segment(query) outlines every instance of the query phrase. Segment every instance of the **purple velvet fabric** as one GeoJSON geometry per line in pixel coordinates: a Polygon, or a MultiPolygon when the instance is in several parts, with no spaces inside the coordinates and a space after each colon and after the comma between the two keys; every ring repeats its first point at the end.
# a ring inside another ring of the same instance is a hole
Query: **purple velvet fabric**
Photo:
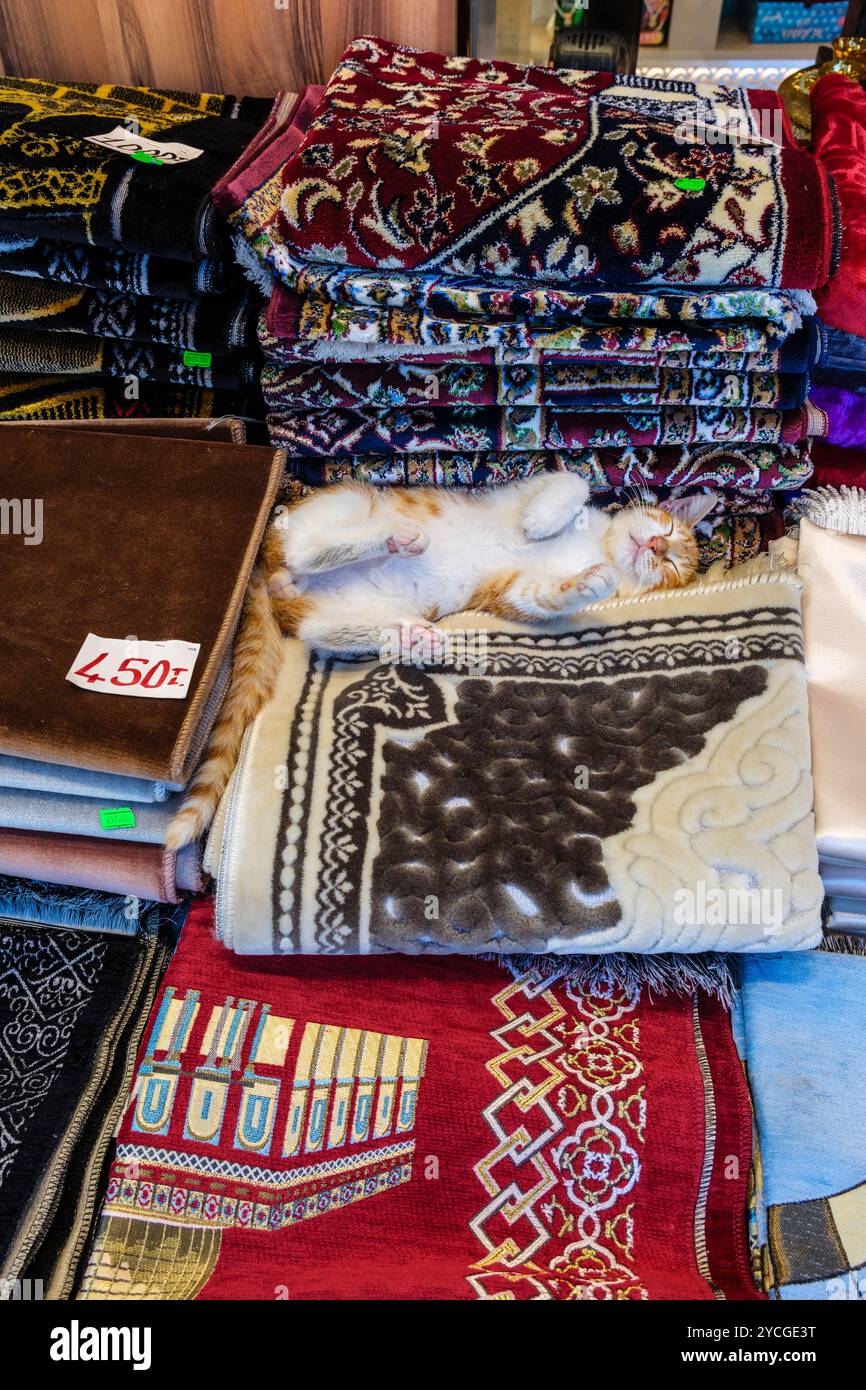
{"type": "Polygon", "coordinates": [[[826,412],[829,422],[825,440],[831,444],[847,448],[866,449],[866,392],[861,393],[834,386],[815,385],[811,388],[810,399],[813,404],[826,412]]]}

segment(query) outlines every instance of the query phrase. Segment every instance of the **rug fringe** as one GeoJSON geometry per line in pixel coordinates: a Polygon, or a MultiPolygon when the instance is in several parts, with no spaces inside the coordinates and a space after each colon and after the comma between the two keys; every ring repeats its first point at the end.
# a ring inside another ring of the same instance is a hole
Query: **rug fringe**
{"type": "Polygon", "coordinates": [[[734,956],[719,953],[646,955],[637,953],[614,953],[607,955],[509,955],[485,953],[478,958],[496,963],[516,977],[534,970],[539,977],[552,983],[561,981],[586,992],[607,992],[612,986],[633,993],[645,988],[650,998],[655,994],[694,995],[699,989],[718,999],[729,1010],[738,981],[734,956]]]}
{"type": "Polygon", "coordinates": [[[239,233],[233,240],[235,258],[245,276],[266,296],[270,298],[275,282],[275,277],[256,255],[244,237],[239,233]]]}
{"type": "Polygon", "coordinates": [[[141,899],[137,899],[137,915],[131,918],[126,914],[134,899],[81,888],[56,886],[27,880],[0,876],[0,918],[30,924],[126,935],[144,934],[156,929],[167,911],[162,905],[141,899]]]}
{"type": "Polygon", "coordinates": [[[819,949],[826,952],[834,953],[866,956],[866,936],[862,937],[831,931],[826,931],[819,949]]]}
{"type": "Polygon", "coordinates": [[[839,487],[827,486],[806,490],[790,504],[792,513],[800,518],[804,518],[822,528],[853,535],[866,535],[866,489],[843,485],[839,487]]]}

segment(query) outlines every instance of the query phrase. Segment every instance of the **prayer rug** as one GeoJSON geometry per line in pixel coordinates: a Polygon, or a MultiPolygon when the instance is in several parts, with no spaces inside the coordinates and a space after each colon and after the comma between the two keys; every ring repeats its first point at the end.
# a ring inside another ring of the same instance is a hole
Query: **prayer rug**
{"type": "Polygon", "coordinates": [[[586,1300],[754,1298],[743,1220],[751,1144],[748,1096],[725,1012],[706,996],[656,998],[612,988],[592,994],[529,970],[516,979],[489,963],[467,960],[238,960],[213,940],[211,906],[201,902],[191,911],[140,1048],[134,1097],[123,1119],[97,1234],[79,1296],[88,1299],[586,1300]]]}
{"type": "Polygon", "coordinates": [[[742,1001],[748,1073],[754,1100],[761,1155],[761,1202],[765,1232],[765,1271],[769,1291],[779,1299],[863,1300],[866,1296],[866,1149],[866,959],[843,937],[824,950],[801,956],[782,954],[742,961],[742,1001]]]}
{"type": "Polygon", "coordinates": [[[223,355],[255,346],[255,325],[259,307],[258,297],[242,286],[222,295],[205,295],[187,301],[155,299],[142,294],[130,294],[71,286],[57,282],[3,274],[0,265],[0,324],[21,326],[45,332],[79,334],[131,340],[223,355]]]}
{"type": "Polygon", "coordinates": [[[43,1291],[49,1298],[67,1295],[91,1228],[102,1166],[128,1090],[136,1050],[167,954],[158,927],[135,935],[105,935],[4,920],[0,924],[0,1126],[4,1138],[0,1158],[0,1278],[10,1281],[33,1275],[43,1280],[43,1291]],[[64,1237],[49,1250],[45,1245],[60,1226],[64,1237]]]}
{"type": "Polygon", "coordinates": [[[375,270],[389,287],[391,272],[412,271],[421,280],[449,276],[520,277],[553,284],[584,279],[619,286],[641,283],[751,287],[824,285],[832,270],[837,217],[830,181],[823,168],[784,131],[780,145],[759,137],[759,110],[781,105],[776,95],[608,74],[534,68],[425,53],[364,37],[348,47],[299,145],[272,183],[256,195],[242,226],[255,249],[289,285],[311,261],[338,266],[346,279],[356,270],[375,270]],[[736,119],[742,139],[710,144],[700,132],[736,119]]]}
{"type": "Polygon", "coordinates": [[[182,261],[35,238],[28,240],[5,238],[0,233],[0,272],[88,287],[129,295],[145,295],[160,298],[188,300],[203,294],[220,293],[229,287],[235,273],[230,258],[207,258],[196,261],[182,261]]]}
{"type": "Polygon", "coordinates": [[[0,473],[8,497],[38,499],[43,503],[41,544],[27,545],[23,536],[3,537],[3,580],[17,600],[0,611],[0,753],[181,785],[198,763],[228,683],[231,645],[248,580],[283,470],[284,456],[267,448],[137,435],[132,449],[121,432],[32,428],[0,430],[0,473]],[[199,644],[187,695],[181,699],[119,698],[73,684],[66,677],[87,635],[199,644]]]}
{"type": "Polygon", "coordinates": [[[110,85],[67,84],[5,76],[0,79],[0,229],[26,240],[36,237],[194,261],[225,247],[225,230],[210,199],[210,190],[249,142],[267,116],[269,102],[211,94],[173,92],[110,85]],[[131,120],[146,160],[134,158],[127,152],[93,140],[121,132],[129,145],[131,120]],[[162,159],[146,146],[148,141],[167,146],[162,159]]]}
{"type": "Polygon", "coordinates": [[[371,455],[354,455],[334,460],[289,457],[288,468],[299,481],[314,486],[353,479],[379,485],[470,487],[500,484],[547,471],[566,469],[583,474],[594,492],[625,488],[667,487],[679,491],[688,488],[796,489],[805,485],[812,473],[809,445],[719,445],[699,444],[677,448],[632,447],[501,453],[454,452],[371,455]]]}
{"type": "Polygon", "coordinates": [[[274,696],[251,727],[208,847],[208,862],[218,863],[217,928],[221,939],[241,954],[696,952],[807,949],[820,941],[822,891],[815,840],[799,580],[764,561],[680,589],[592,605],[577,617],[532,627],[473,612],[442,619],[442,650],[402,649],[400,631],[384,632],[381,660],[325,658],[290,638],[274,696]]]}

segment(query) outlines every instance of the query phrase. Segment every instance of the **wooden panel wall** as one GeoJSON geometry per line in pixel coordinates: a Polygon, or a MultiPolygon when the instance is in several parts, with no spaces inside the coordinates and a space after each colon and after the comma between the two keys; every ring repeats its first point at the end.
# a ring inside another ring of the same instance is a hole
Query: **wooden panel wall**
{"type": "Polygon", "coordinates": [[[346,44],[355,36],[371,33],[419,47],[454,53],[461,0],[0,0],[0,67],[6,75],[98,82],[107,81],[174,88],[268,96],[280,89],[296,89],[308,81],[326,81],[346,44]]]}

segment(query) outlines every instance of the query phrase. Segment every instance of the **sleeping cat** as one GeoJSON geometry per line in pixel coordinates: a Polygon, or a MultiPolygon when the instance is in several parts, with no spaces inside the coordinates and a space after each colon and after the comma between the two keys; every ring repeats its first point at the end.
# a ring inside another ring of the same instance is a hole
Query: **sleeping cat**
{"type": "Polygon", "coordinates": [[[716,504],[714,492],[673,500],[659,507],[637,503],[609,515],[588,505],[589,485],[578,475],[558,471],[471,495],[428,489],[390,489],[350,483],[333,486],[299,502],[269,528],[264,545],[264,571],[250,586],[242,627],[235,645],[232,685],[211,739],[207,758],[193,780],[187,801],[169,828],[168,847],[174,850],[198,837],[210,821],[234,764],[244,729],[271,693],[280,661],[280,629],[329,655],[354,656],[379,653],[385,637],[400,633],[400,650],[436,652],[436,619],[471,609],[518,621],[543,622],[575,614],[593,602],[688,584],[697,572],[698,550],[692,529],[716,504]]]}
{"type": "Polygon", "coordinates": [[[711,510],[717,499],[714,493],[674,501],[661,508],[635,505],[609,515],[588,506],[589,485],[577,474],[560,471],[472,495],[428,489],[386,489],[350,483],[321,491],[287,513],[284,526],[270,529],[266,553],[270,591],[282,629],[322,651],[338,655],[362,655],[379,651],[383,633],[401,627],[418,636],[433,632],[436,618],[466,610],[484,611],[504,618],[534,622],[575,614],[592,602],[659,588],[674,588],[688,583],[696,573],[698,553],[691,527],[711,510]]]}

